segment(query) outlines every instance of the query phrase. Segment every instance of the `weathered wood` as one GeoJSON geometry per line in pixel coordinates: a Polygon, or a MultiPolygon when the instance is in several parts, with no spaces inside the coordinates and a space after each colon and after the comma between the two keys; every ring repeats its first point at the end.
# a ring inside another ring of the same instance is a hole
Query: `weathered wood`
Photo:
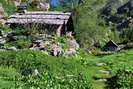
{"type": "Polygon", "coordinates": [[[66,24],[68,20],[64,20],[55,19],[22,19],[10,18],[12,19],[8,19],[6,22],[6,24],[11,24],[15,23],[18,24],[16,23],[21,24],[26,24],[31,23],[44,24],[52,24],[55,25],[53,24],[57,25],[64,24],[64,21],[65,21],[66,24]]]}
{"type": "Polygon", "coordinates": [[[61,30],[63,26],[64,25],[60,25],[56,31],[57,38],[58,37],[62,36],[61,35],[61,30]]]}
{"type": "Polygon", "coordinates": [[[54,15],[69,15],[70,17],[71,13],[67,12],[54,11],[36,11],[32,12],[28,12],[24,14],[37,15],[35,14],[40,15],[46,14],[49,15],[53,14],[54,15]]]}
{"type": "MultiPolygon", "coordinates": [[[[46,29],[47,27],[50,32],[51,30],[52,29],[48,27],[50,26],[54,27],[54,26],[58,27],[51,31],[57,32],[56,33],[56,35],[59,36],[62,34],[66,34],[67,31],[72,31],[72,33],[74,29],[72,17],[72,14],[68,12],[67,13],[63,12],[53,11],[43,11],[27,12],[27,11],[23,13],[17,13],[12,15],[7,19],[6,24],[10,24],[10,26],[14,26],[19,24],[20,25],[25,25],[23,24],[31,25],[31,23],[33,27],[34,23],[37,27],[38,25],[37,24],[41,25],[45,25],[44,28],[46,25],[46,29]]],[[[38,27],[40,30],[41,26],[40,28],[38,27]]]]}
{"type": "Polygon", "coordinates": [[[36,23],[52,24],[58,24],[56,25],[63,24],[64,24],[64,21],[66,25],[68,21],[71,16],[71,13],[56,12],[58,11],[53,12],[49,11],[51,12],[45,12],[39,11],[35,12],[37,11],[33,12],[27,12],[21,15],[19,14],[18,13],[10,16],[6,23],[9,24],[17,23],[21,24],[36,23]]]}
{"type": "Polygon", "coordinates": [[[8,18],[12,18],[23,19],[60,19],[65,20],[69,19],[70,16],[66,15],[27,15],[23,14],[25,15],[12,15],[8,18]]]}

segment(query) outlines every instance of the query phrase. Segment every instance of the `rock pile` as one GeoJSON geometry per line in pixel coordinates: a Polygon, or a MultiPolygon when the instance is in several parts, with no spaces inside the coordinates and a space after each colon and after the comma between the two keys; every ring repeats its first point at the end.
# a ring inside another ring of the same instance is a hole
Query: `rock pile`
{"type": "MultiPolygon", "coordinates": [[[[58,41],[59,38],[49,35],[45,34],[38,34],[34,36],[36,37],[31,40],[31,45],[27,47],[23,48],[26,49],[37,50],[41,51],[46,54],[54,56],[64,56],[66,57],[71,55],[76,56],[77,54],[77,49],[79,49],[79,44],[75,41],[77,40],[66,38],[62,39],[66,41],[65,43],[63,42],[58,41]],[[63,47],[66,46],[66,48],[63,47]]],[[[6,32],[0,31],[0,43],[3,44],[13,42],[20,40],[21,40],[21,36],[19,36],[14,32],[6,32]]],[[[15,50],[19,49],[19,47],[15,45],[12,46],[7,48],[2,47],[4,48],[2,49],[11,50],[15,50]]]]}
{"type": "Polygon", "coordinates": [[[76,56],[77,55],[77,51],[75,50],[79,49],[79,44],[75,41],[77,40],[71,39],[64,39],[68,42],[66,43],[56,42],[54,41],[58,38],[54,37],[50,36],[52,35],[42,34],[38,34],[36,37],[39,39],[47,38],[49,40],[37,40],[33,41],[31,47],[30,45],[30,49],[35,50],[39,50],[47,54],[49,54],[53,56],[67,56],[72,55],[76,56]],[[66,45],[69,47],[64,49],[63,46],[66,45]]]}

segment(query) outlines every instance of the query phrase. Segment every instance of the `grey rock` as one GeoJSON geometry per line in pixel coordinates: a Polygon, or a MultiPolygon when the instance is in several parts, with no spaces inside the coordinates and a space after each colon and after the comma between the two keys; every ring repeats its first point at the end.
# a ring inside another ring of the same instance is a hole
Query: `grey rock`
{"type": "Polygon", "coordinates": [[[8,34],[7,32],[3,32],[2,30],[2,37],[6,38],[8,34]]]}
{"type": "Polygon", "coordinates": [[[8,50],[16,50],[18,49],[14,46],[10,47],[9,46],[8,50]]]}
{"type": "Polygon", "coordinates": [[[110,74],[110,71],[106,70],[98,70],[103,73],[110,74]]]}
{"type": "Polygon", "coordinates": [[[42,40],[37,40],[32,43],[34,43],[39,44],[45,42],[42,40]]]}
{"type": "Polygon", "coordinates": [[[49,38],[53,36],[46,34],[45,34],[39,34],[39,37],[42,38],[49,38]]]}
{"type": "Polygon", "coordinates": [[[54,48],[53,50],[52,48],[51,55],[54,56],[60,56],[62,53],[62,49],[60,48],[54,48]]]}
{"type": "Polygon", "coordinates": [[[98,79],[95,81],[102,82],[106,82],[107,80],[108,79],[100,78],[102,79],[98,79]]]}
{"type": "Polygon", "coordinates": [[[70,39],[69,44],[72,48],[78,49],[79,48],[79,44],[75,41],[77,40],[71,40],[70,39]]]}
{"type": "Polygon", "coordinates": [[[69,48],[71,49],[66,50],[64,54],[64,56],[75,55],[76,55],[76,50],[73,48],[69,48]]]}
{"type": "Polygon", "coordinates": [[[1,40],[0,38],[0,43],[6,43],[6,40],[2,38],[1,40]]]}
{"type": "Polygon", "coordinates": [[[104,9],[104,14],[110,15],[110,14],[118,12],[117,11],[117,9],[129,2],[133,0],[108,0],[106,5],[104,9]]]}
{"type": "Polygon", "coordinates": [[[39,74],[39,71],[36,69],[35,69],[32,74],[33,75],[35,76],[39,74]]]}
{"type": "Polygon", "coordinates": [[[95,65],[99,66],[103,66],[107,64],[105,63],[98,63],[95,65]]]}

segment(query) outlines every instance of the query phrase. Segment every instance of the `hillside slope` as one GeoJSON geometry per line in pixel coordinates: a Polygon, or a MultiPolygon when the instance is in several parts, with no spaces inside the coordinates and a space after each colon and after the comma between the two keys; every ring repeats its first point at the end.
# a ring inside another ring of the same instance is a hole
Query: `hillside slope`
{"type": "MultiPolygon", "coordinates": [[[[0,53],[0,80],[1,81],[0,88],[5,88],[9,87],[13,89],[16,89],[13,87],[22,88],[28,88],[28,89],[32,87],[34,89],[40,88],[44,88],[45,87],[41,84],[46,84],[45,88],[51,89],[46,85],[49,84],[53,84],[50,88],[56,89],[55,87],[59,85],[65,89],[67,88],[65,86],[70,89],[74,89],[74,87],[83,87],[79,89],[92,89],[88,87],[92,87],[94,89],[104,89],[104,87],[109,86],[107,85],[105,80],[112,77],[116,72],[118,70],[124,67],[127,69],[131,68],[133,64],[133,50],[125,51],[115,54],[98,57],[97,57],[90,55],[87,54],[82,51],[80,51],[80,56],[76,57],[63,58],[63,57],[56,58],[51,56],[47,56],[42,53],[38,51],[25,50],[21,50],[17,51],[13,51],[1,52],[0,53]],[[82,75],[83,78],[78,77],[80,79],[77,79],[77,75],[82,75]],[[60,80],[60,78],[62,78],[65,80],[60,80]],[[43,83],[47,81],[47,84],[43,83]],[[74,84],[74,81],[78,81],[76,82],[74,84]],[[16,84],[18,85],[14,85],[14,83],[16,84]],[[70,80],[66,79],[69,78],[70,80]],[[55,81],[56,78],[56,83],[55,81]],[[73,85],[70,84],[72,83],[73,85]],[[6,84],[7,86],[4,85],[6,84]]],[[[113,88],[115,89],[117,89],[118,88],[113,88]]],[[[111,89],[113,89],[112,88],[108,88],[111,89]]]]}

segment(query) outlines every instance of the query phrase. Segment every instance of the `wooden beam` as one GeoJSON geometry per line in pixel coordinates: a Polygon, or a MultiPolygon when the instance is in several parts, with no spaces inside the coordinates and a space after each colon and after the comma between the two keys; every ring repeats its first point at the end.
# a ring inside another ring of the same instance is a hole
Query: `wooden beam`
{"type": "Polygon", "coordinates": [[[56,33],[57,37],[60,37],[61,36],[61,32],[63,25],[59,25],[58,30],[57,28],[56,33]]]}

